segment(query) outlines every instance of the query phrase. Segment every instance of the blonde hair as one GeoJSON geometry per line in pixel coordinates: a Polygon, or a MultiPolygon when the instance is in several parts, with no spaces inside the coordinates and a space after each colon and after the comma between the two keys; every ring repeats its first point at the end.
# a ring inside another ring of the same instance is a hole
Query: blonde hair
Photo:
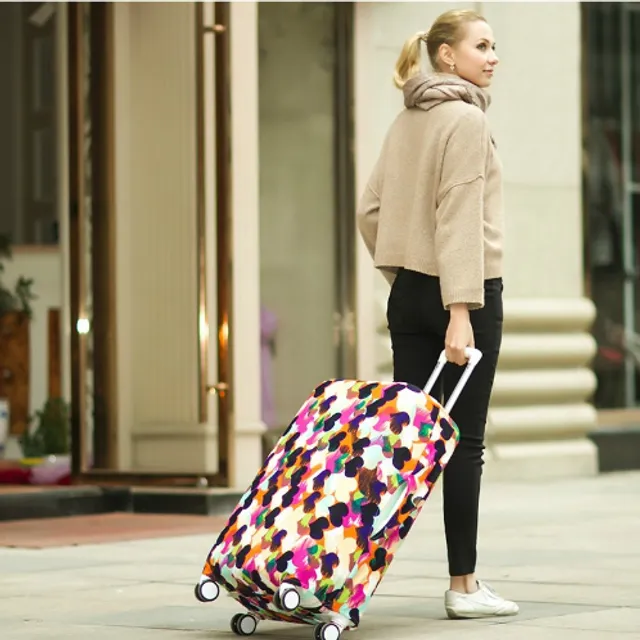
{"type": "Polygon", "coordinates": [[[485,18],[477,12],[470,10],[451,10],[439,16],[428,31],[417,32],[405,42],[396,63],[394,78],[395,85],[401,89],[410,78],[421,72],[421,46],[422,42],[426,43],[429,60],[434,70],[438,70],[439,50],[443,43],[453,46],[463,38],[463,27],[469,23],[479,21],[487,22],[485,18]]]}

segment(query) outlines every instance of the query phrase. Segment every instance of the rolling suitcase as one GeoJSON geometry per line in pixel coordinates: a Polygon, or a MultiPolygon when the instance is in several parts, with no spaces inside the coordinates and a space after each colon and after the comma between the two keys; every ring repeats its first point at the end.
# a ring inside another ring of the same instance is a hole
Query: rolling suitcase
{"type": "Polygon", "coordinates": [[[424,390],[405,383],[337,380],[323,382],[311,394],[276,445],[253,482],[236,507],[209,554],[194,594],[202,603],[217,600],[222,587],[248,611],[234,616],[230,626],[237,635],[252,636],[260,619],[315,625],[315,640],[339,640],[343,631],[358,626],[369,602],[400,545],[409,532],[433,486],[452,455],[459,439],[458,429],[448,415],[482,353],[468,349],[468,365],[444,408],[429,394],[447,361],[443,352],[424,390]]]}

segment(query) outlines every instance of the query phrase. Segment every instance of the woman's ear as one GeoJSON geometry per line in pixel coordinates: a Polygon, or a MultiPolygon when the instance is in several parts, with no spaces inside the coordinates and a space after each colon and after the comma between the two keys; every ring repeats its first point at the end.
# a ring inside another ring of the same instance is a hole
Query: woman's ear
{"type": "Polygon", "coordinates": [[[443,68],[450,68],[455,65],[455,58],[453,50],[451,46],[447,43],[443,43],[440,47],[438,51],[438,58],[443,68]]]}

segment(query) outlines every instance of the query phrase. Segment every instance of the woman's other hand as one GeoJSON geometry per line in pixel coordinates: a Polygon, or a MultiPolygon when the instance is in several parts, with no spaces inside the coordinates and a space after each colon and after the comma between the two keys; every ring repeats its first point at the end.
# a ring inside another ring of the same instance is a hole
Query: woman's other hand
{"type": "Polygon", "coordinates": [[[450,319],[445,338],[445,353],[448,361],[464,367],[467,362],[467,358],[464,351],[468,347],[475,347],[473,331],[470,319],[469,311],[466,304],[454,304],[450,306],[450,319]]]}

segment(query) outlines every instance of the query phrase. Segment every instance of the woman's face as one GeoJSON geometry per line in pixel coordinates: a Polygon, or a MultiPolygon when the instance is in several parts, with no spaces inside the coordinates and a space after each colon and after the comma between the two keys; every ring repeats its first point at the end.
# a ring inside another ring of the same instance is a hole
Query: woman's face
{"type": "Polygon", "coordinates": [[[455,64],[455,73],[464,79],[482,88],[489,87],[492,82],[495,66],[500,62],[495,52],[495,42],[491,28],[485,21],[475,21],[465,25],[465,37],[447,52],[453,63],[446,61],[448,66],[455,64]]]}

